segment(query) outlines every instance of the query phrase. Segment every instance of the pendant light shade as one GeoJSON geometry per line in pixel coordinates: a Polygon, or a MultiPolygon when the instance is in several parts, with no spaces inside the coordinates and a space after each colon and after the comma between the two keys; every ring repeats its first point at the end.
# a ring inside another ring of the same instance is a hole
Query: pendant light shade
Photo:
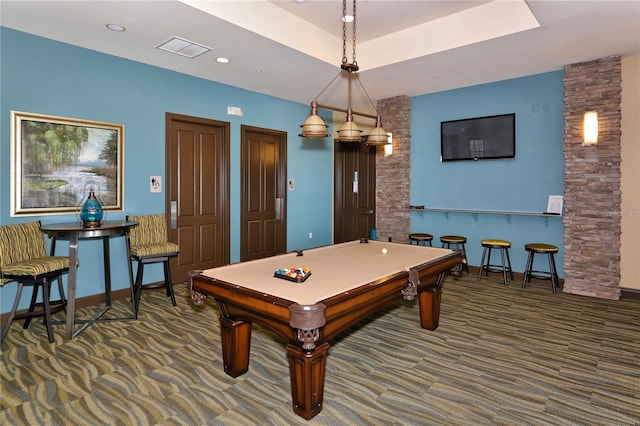
{"type": "Polygon", "coordinates": [[[356,123],[353,122],[353,118],[351,110],[349,110],[347,115],[347,119],[337,132],[338,132],[338,137],[334,140],[337,142],[360,142],[363,140],[362,135],[362,130],[360,130],[356,123]]]}
{"type": "Polygon", "coordinates": [[[311,103],[311,113],[304,123],[300,127],[302,128],[302,132],[299,136],[307,138],[321,138],[329,136],[327,129],[328,127],[324,121],[317,113],[317,102],[315,101],[311,103]]]}
{"type": "Polygon", "coordinates": [[[381,125],[381,118],[379,115],[376,120],[376,126],[374,127],[366,138],[366,145],[385,145],[389,143],[389,138],[387,133],[385,129],[381,125]]]}

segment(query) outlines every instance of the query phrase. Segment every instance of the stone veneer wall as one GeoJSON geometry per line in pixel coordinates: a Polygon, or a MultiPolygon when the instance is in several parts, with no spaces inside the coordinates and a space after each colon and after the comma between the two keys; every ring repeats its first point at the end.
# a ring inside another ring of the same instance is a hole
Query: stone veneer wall
{"type": "Polygon", "coordinates": [[[408,210],[410,194],[410,153],[411,99],[407,96],[399,96],[377,101],[377,110],[383,119],[383,126],[387,132],[392,133],[393,141],[393,152],[391,156],[384,157],[383,148],[378,148],[376,159],[376,225],[378,238],[385,240],[389,237],[398,242],[408,242],[408,236],[410,224],[409,210],[408,210]]]}
{"type": "Polygon", "coordinates": [[[565,66],[564,86],[565,90],[565,138],[564,145],[565,167],[565,218],[564,292],[615,300],[620,298],[620,283],[621,187],[621,57],[611,57],[587,62],[565,66]],[[599,124],[598,145],[583,146],[583,117],[585,111],[597,111],[599,124]]]}

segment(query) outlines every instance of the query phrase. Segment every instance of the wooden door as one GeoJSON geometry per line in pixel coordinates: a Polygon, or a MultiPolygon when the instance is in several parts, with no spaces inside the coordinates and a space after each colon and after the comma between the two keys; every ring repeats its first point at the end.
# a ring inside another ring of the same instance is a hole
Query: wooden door
{"type": "Polygon", "coordinates": [[[375,182],[376,178],[375,169],[376,151],[375,147],[365,145],[361,143],[335,143],[334,178],[334,243],[338,243],[363,238],[369,238],[371,228],[375,228],[375,199],[376,189],[375,182]]]}
{"type": "Polygon", "coordinates": [[[242,125],[241,130],[241,236],[241,261],[251,260],[286,253],[286,132],[258,128],[242,125]]]}
{"type": "Polygon", "coordinates": [[[169,240],[180,246],[180,252],[177,258],[172,259],[171,268],[173,283],[187,280],[189,270],[207,269],[228,264],[230,243],[229,220],[229,123],[168,113],[166,117],[166,214],[169,240]]]}

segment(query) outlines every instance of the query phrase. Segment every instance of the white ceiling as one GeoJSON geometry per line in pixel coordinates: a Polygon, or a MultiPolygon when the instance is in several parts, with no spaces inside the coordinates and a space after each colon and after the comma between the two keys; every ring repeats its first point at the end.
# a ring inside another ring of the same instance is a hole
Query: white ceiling
{"type": "MultiPolygon", "coordinates": [[[[63,42],[285,99],[306,103],[316,97],[338,73],[342,55],[342,2],[334,0],[242,0],[210,1],[16,1],[0,0],[0,22],[3,26],[63,42]],[[211,47],[210,52],[190,60],[156,48],[175,35],[211,47]],[[105,25],[111,22],[127,28],[119,33],[108,30],[105,25]],[[229,57],[229,65],[216,63],[217,56],[229,57]]],[[[360,68],[359,77],[370,98],[374,100],[399,95],[413,96],[562,69],[564,65],[615,55],[627,56],[640,54],[640,0],[610,1],[504,0],[492,1],[358,0],[357,5],[357,33],[356,58],[360,68]]],[[[340,78],[319,97],[320,102],[338,106],[346,104],[346,92],[340,78]]],[[[347,36],[347,60],[352,61],[351,30],[349,26],[347,36]]],[[[348,0],[347,11],[353,4],[348,0]]]]}

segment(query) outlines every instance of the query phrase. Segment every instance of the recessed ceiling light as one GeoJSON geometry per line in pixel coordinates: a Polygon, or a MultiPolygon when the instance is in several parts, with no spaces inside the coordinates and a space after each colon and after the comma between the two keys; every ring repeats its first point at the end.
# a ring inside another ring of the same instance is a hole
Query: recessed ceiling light
{"type": "Polygon", "coordinates": [[[106,24],[106,27],[110,30],[117,32],[122,32],[126,31],[126,28],[118,24],[106,24]]]}
{"type": "Polygon", "coordinates": [[[219,63],[225,64],[230,62],[231,61],[227,58],[223,57],[219,57],[215,60],[219,63]]]}
{"type": "Polygon", "coordinates": [[[354,21],[354,16],[352,15],[346,15],[341,18],[341,20],[342,22],[349,23],[354,21]]]}

